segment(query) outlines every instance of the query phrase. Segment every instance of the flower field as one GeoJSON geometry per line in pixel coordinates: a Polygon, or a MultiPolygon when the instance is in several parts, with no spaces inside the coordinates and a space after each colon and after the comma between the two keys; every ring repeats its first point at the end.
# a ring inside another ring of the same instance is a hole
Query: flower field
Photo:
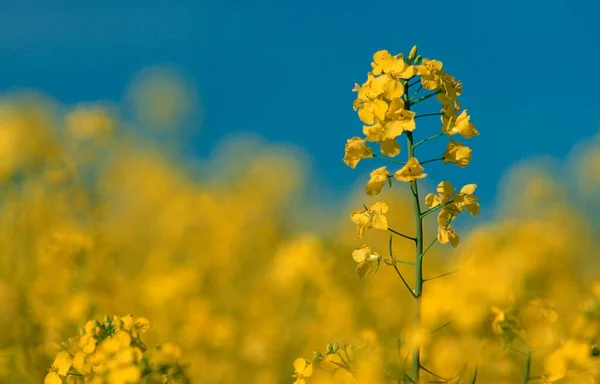
{"type": "Polygon", "coordinates": [[[134,97],[132,117],[125,106],[100,101],[65,105],[37,93],[6,93],[0,100],[0,326],[0,383],[215,383],[295,384],[374,383],[596,383],[600,381],[600,280],[598,213],[600,184],[600,147],[594,138],[581,145],[564,164],[532,163],[513,168],[504,182],[498,209],[485,220],[478,216],[491,205],[477,198],[477,175],[467,167],[477,157],[477,137],[487,130],[477,125],[477,111],[461,105],[462,85],[439,60],[428,59],[414,48],[402,55],[380,50],[365,64],[366,82],[354,85],[357,126],[344,128],[349,139],[338,146],[340,161],[352,168],[368,167],[371,177],[344,197],[345,210],[333,209],[308,190],[312,178],[294,148],[265,142],[251,135],[229,139],[200,160],[176,151],[186,135],[174,128],[186,104],[184,85],[165,78],[168,95],[142,83],[134,97]],[[455,185],[444,175],[451,166],[470,176],[471,184],[455,185]]]}

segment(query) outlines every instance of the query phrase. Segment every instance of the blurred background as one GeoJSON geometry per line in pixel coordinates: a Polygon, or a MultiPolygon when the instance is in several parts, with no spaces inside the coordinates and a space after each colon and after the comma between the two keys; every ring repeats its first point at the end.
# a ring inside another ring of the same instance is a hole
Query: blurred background
{"type": "MultiPolygon", "coordinates": [[[[114,314],[132,314],[150,319],[148,346],[171,341],[181,345],[195,383],[290,383],[295,358],[324,350],[326,342],[374,342],[393,346],[411,320],[412,301],[393,270],[384,267],[375,275],[359,280],[351,252],[366,242],[383,255],[387,252],[387,234],[372,231],[359,240],[348,212],[381,199],[390,204],[389,225],[406,233],[414,232],[411,201],[399,185],[374,198],[363,194],[370,170],[383,165],[370,159],[353,170],[342,163],[345,140],[361,133],[361,124],[352,108],[354,82],[364,83],[374,51],[406,52],[417,43],[422,56],[443,61],[446,70],[464,83],[463,103],[482,135],[470,142],[474,152],[472,165],[464,169],[432,163],[422,190],[431,191],[440,180],[450,180],[457,186],[475,182],[483,214],[457,223],[463,244],[456,250],[437,245],[428,255],[426,270],[431,276],[460,267],[461,273],[431,283],[425,292],[424,322],[432,328],[451,320],[454,324],[428,340],[427,364],[450,377],[475,357],[489,362],[481,372],[482,382],[508,382],[522,373],[519,357],[481,346],[499,342],[491,330],[492,306],[502,307],[515,300],[551,299],[560,319],[536,338],[542,349],[566,337],[597,276],[600,151],[597,135],[600,79],[592,74],[600,55],[593,47],[599,28],[592,17],[600,11],[596,1],[494,4],[470,1],[452,9],[443,1],[409,4],[381,1],[367,5],[356,2],[134,2],[41,3],[24,0],[0,4],[0,230],[0,383],[40,383],[62,341],[75,334],[87,320],[114,314]]],[[[436,120],[418,121],[416,135],[428,136],[440,129],[436,120]]],[[[395,255],[410,260],[413,244],[396,240],[395,255]]],[[[435,142],[426,151],[437,156],[445,145],[435,142]]],[[[435,234],[434,218],[425,237],[435,234]]],[[[533,363],[541,371],[542,358],[533,363]]]]}

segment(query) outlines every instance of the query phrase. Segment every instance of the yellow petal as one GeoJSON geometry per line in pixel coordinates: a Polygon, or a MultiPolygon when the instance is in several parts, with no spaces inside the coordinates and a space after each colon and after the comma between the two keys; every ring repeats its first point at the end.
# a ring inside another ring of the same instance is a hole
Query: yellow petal
{"type": "Polygon", "coordinates": [[[57,354],[57,355],[52,365],[53,367],[57,369],[59,375],[64,376],[66,376],[72,364],[72,360],[70,356],[67,352],[63,351],[62,351],[57,354]]]}
{"type": "Polygon", "coordinates": [[[44,384],[62,384],[62,381],[58,374],[55,372],[49,372],[46,376],[44,380],[44,384]]]}
{"type": "Polygon", "coordinates": [[[385,155],[385,156],[394,157],[401,153],[400,147],[396,139],[395,138],[393,139],[386,139],[381,141],[380,144],[380,149],[381,153],[385,155]]]}
{"type": "Polygon", "coordinates": [[[294,362],[293,364],[294,368],[297,373],[302,373],[306,367],[307,364],[305,359],[303,358],[297,358],[294,362]]]}
{"type": "Polygon", "coordinates": [[[460,193],[471,195],[475,192],[477,185],[475,184],[468,184],[464,186],[461,189],[460,193]]]}

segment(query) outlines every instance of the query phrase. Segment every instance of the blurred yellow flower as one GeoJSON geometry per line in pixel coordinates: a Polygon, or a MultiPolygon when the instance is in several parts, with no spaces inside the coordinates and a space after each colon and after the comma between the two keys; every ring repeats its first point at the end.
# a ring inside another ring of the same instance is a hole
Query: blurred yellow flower
{"type": "Polygon", "coordinates": [[[295,378],[294,384],[305,384],[306,382],[305,378],[309,377],[313,374],[313,369],[312,364],[307,363],[306,359],[299,358],[294,361],[294,368],[295,372],[292,377],[295,378]]]}
{"type": "Polygon", "coordinates": [[[360,277],[363,277],[372,270],[377,268],[381,259],[378,253],[372,251],[368,245],[363,245],[362,247],[353,251],[352,256],[354,261],[358,263],[356,270],[360,277]]]}

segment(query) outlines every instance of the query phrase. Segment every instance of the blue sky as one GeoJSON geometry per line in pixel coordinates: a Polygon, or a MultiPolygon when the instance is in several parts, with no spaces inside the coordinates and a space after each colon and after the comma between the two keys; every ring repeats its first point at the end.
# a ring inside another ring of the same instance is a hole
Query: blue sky
{"type": "MultiPolygon", "coordinates": [[[[397,53],[417,44],[425,57],[441,59],[449,72],[464,82],[463,106],[467,108],[482,135],[469,142],[475,150],[471,167],[450,174],[457,184],[476,181],[483,206],[492,203],[502,173],[513,163],[537,154],[565,157],[574,143],[597,133],[600,114],[600,78],[597,74],[600,52],[598,48],[600,4],[597,0],[559,1],[411,1],[240,1],[53,1],[6,0],[0,6],[0,89],[36,88],[65,103],[103,99],[119,101],[132,78],[139,70],[152,65],[173,65],[185,72],[197,87],[204,111],[204,123],[192,146],[203,157],[223,138],[238,131],[254,131],[269,141],[293,143],[309,153],[315,173],[332,192],[342,192],[363,179],[376,163],[366,163],[355,172],[342,163],[344,140],[361,132],[361,125],[352,107],[354,82],[364,82],[373,53],[381,48],[397,53]]],[[[428,169],[435,182],[446,173],[441,163],[428,169]]],[[[425,136],[439,129],[435,120],[421,130],[425,136]]]]}

